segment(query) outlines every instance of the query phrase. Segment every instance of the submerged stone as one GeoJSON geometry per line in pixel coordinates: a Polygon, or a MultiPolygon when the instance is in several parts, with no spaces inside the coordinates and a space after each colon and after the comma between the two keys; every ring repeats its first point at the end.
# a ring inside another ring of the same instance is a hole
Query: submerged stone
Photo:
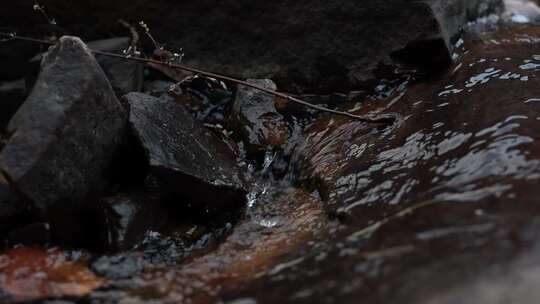
{"type": "Polygon", "coordinates": [[[118,280],[131,278],[141,272],[144,268],[144,261],[141,256],[134,254],[118,254],[120,255],[107,256],[103,256],[96,260],[92,265],[92,270],[98,274],[109,279],[118,280]]]}
{"type": "Polygon", "coordinates": [[[123,97],[129,102],[130,110],[129,122],[133,131],[143,147],[147,155],[151,171],[173,192],[184,195],[190,202],[201,203],[200,208],[211,210],[243,206],[246,193],[234,155],[227,145],[219,139],[197,121],[181,106],[172,102],[162,101],[148,95],[137,93],[131,93],[123,97]]]}
{"type": "MultiPolygon", "coordinates": [[[[263,152],[267,146],[278,147],[284,145],[287,139],[287,125],[283,117],[277,110],[275,106],[275,97],[256,89],[244,86],[239,86],[233,107],[232,116],[237,131],[250,151],[263,152]]],[[[248,80],[248,82],[270,89],[276,90],[276,85],[270,80],[266,79],[264,80],[248,80]]]]}
{"type": "Polygon", "coordinates": [[[7,131],[12,134],[0,155],[0,167],[13,187],[31,201],[38,210],[44,212],[57,202],[61,205],[78,204],[90,194],[103,189],[107,184],[107,175],[113,154],[119,143],[126,122],[124,110],[116,98],[107,79],[88,48],[77,37],[66,37],[61,38],[45,57],[42,64],[42,71],[31,94],[9,123],[7,131]]]}
{"type": "Polygon", "coordinates": [[[99,222],[98,229],[101,235],[101,245],[104,250],[110,252],[123,251],[131,249],[143,240],[146,232],[151,229],[157,229],[167,223],[167,213],[159,200],[159,196],[155,196],[142,194],[127,194],[106,198],[101,200],[98,214],[99,222]]]}

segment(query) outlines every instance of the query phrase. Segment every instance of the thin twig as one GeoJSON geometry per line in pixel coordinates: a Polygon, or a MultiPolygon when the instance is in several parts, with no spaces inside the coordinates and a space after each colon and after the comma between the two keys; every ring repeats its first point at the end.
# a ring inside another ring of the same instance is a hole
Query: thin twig
{"type": "MultiPolygon", "coordinates": [[[[129,55],[120,54],[96,50],[89,50],[94,53],[94,54],[140,62],[161,65],[176,69],[187,71],[192,73],[223,80],[255,89],[284,99],[316,110],[350,118],[362,121],[368,123],[383,124],[385,125],[392,124],[396,121],[396,117],[393,115],[379,115],[375,117],[369,115],[363,116],[335,110],[313,104],[287,94],[263,87],[252,83],[227,76],[210,72],[208,72],[181,64],[175,64],[147,58],[133,57],[129,55]]],[[[4,33],[0,32],[0,36],[18,40],[21,40],[49,45],[53,45],[56,43],[51,41],[15,35],[8,33],[4,33]]]]}
{"type": "Polygon", "coordinates": [[[131,24],[126,21],[122,19],[119,19],[118,22],[120,24],[130,31],[130,35],[131,33],[130,49],[135,51],[140,39],[139,35],[136,29],[131,24]]]}

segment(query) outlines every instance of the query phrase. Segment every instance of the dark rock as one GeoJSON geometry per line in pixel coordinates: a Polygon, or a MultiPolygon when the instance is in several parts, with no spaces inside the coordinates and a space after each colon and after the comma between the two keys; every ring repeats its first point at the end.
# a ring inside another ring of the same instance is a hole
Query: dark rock
{"type": "Polygon", "coordinates": [[[0,166],[14,188],[32,201],[34,206],[43,212],[56,203],[63,205],[80,202],[92,192],[99,192],[107,183],[107,175],[112,156],[118,144],[126,122],[124,111],[114,94],[103,72],[88,49],[77,37],[62,37],[57,45],[52,48],[43,61],[41,74],[31,94],[8,124],[8,132],[12,134],[0,155],[0,166]]]}
{"type": "Polygon", "coordinates": [[[184,195],[192,202],[203,203],[198,207],[211,210],[241,206],[245,201],[246,192],[242,183],[239,169],[236,165],[235,158],[228,147],[186,112],[184,108],[174,103],[161,101],[148,95],[137,93],[131,93],[123,97],[129,102],[130,108],[129,122],[135,134],[140,141],[147,155],[151,171],[172,191],[184,195]]]}
{"type": "MultiPolygon", "coordinates": [[[[271,78],[283,89],[331,91],[359,85],[373,79],[379,64],[393,64],[397,61],[439,69],[450,64],[449,42],[467,22],[479,16],[500,10],[503,6],[503,0],[430,0],[426,1],[392,0],[385,1],[375,0],[358,1],[344,0],[314,3],[307,0],[290,2],[284,1],[245,1],[240,3],[234,0],[221,1],[218,5],[211,0],[185,1],[179,6],[173,0],[157,2],[149,1],[116,1],[98,0],[88,3],[80,1],[67,5],[62,0],[52,0],[47,2],[50,14],[62,15],[65,20],[64,24],[87,24],[86,36],[100,32],[104,33],[118,27],[117,20],[126,16],[134,20],[143,20],[150,25],[153,34],[158,37],[178,37],[168,41],[167,47],[174,50],[183,48],[187,51],[186,64],[244,78],[271,78]],[[396,52],[400,55],[396,58],[392,55],[396,52]]],[[[15,6],[8,1],[0,10],[15,6]]],[[[13,16],[6,16],[9,21],[13,16]]]]}
{"type": "Polygon", "coordinates": [[[173,98],[177,102],[181,104],[198,120],[208,124],[221,125],[225,124],[225,117],[224,113],[229,113],[232,102],[233,94],[222,81],[211,78],[198,76],[194,76],[185,79],[175,85],[170,87],[168,94],[169,98],[173,98]]]}
{"type": "Polygon", "coordinates": [[[9,232],[7,239],[9,246],[21,245],[30,246],[35,245],[39,245],[44,246],[50,244],[51,240],[51,236],[50,225],[47,223],[32,223],[34,224],[27,225],[21,228],[16,229],[9,232]]]}
{"type": "MultiPolygon", "coordinates": [[[[97,54],[96,59],[104,71],[117,95],[120,96],[124,95],[130,92],[141,91],[143,83],[143,65],[139,62],[105,56],[97,54]]],[[[125,37],[123,38],[114,38],[89,42],[88,47],[93,50],[97,50],[116,53],[121,53],[129,47],[130,39],[125,37]]]]}
{"type": "Polygon", "coordinates": [[[151,81],[145,81],[144,84],[143,88],[143,92],[147,94],[155,97],[159,97],[168,93],[172,86],[173,87],[175,83],[171,81],[163,80],[155,80],[151,81]]]}
{"type": "MultiPolygon", "coordinates": [[[[117,96],[121,96],[130,92],[141,90],[143,85],[143,75],[144,69],[142,64],[138,62],[120,58],[110,57],[103,55],[96,55],[95,57],[100,66],[108,77],[109,81],[117,96]]],[[[87,43],[88,49],[120,54],[130,46],[130,38],[124,37],[107,39],[92,41],[87,43]]],[[[40,68],[40,63],[44,55],[43,53],[34,57],[30,62],[29,72],[26,78],[28,88],[32,88],[37,78],[40,68]]]]}
{"type": "Polygon", "coordinates": [[[103,199],[100,203],[99,210],[99,230],[101,234],[101,243],[104,250],[110,252],[123,251],[131,249],[142,241],[147,231],[153,229],[157,229],[164,226],[167,222],[167,213],[161,204],[159,196],[155,196],[142,194],[131,194],[127,195],[119,195],[112,197],[103,199]]]}
{"type": "MultiPolygon", "coordinates": [[[[287,139],[288,128],[283,116],[276,110],[275,104],[276,98],[273,96],[256,89],[244,86],[239,86],[233,108],[232,116],[236,131],[241,137],[250,152],[264,152],[267,146],[278,147],[284,145],[287,139]]],[[[276,85],[270,80],[248,80],[248,82],[270,89],[276,90],[276,85]]]]}
{"type": "Polygon", "coordinates": [[[5,129],[8,123],[11,118],[16,112],[25,100],[27,94],[24,80],[19,80],[17,81],[0,83],[0,133],[5,129]]]}

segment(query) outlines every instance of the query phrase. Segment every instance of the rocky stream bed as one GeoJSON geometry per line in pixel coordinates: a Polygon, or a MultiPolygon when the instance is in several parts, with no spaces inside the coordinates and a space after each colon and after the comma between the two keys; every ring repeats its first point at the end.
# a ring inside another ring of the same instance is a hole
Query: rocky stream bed
{"type": "Polygon", "coordinates": [[[335,1],[331,3],[307,1],[186,1],[182,4],[172,1],[49,1],[36,5],[30,1],[6,1],[0,4],[0,31],[40,39],[56,38],[52,46],[5,37],[0,44],[0,303],[93,304],[118,303],[531,303],[540,297],[540,206],[538,202],[540,175],[540,11],[537,3],[523,0],[335,1]],[[128,56],[152,54],[154,46],[140,27],[138,38],[116,21],[121,18],[135,25],[142,19],[171,52],[185,50],[185,65],[233,76],[268,89],[287,92],[303,100],[338,111],[373,117],[394,117],[384,123],[373,123],[314,110],[249,86],[179,71],[167,66],[110,57],[92,51],[112,52],[128,56]],[[141,54],[124,53],[136,39],[141,54]]]}

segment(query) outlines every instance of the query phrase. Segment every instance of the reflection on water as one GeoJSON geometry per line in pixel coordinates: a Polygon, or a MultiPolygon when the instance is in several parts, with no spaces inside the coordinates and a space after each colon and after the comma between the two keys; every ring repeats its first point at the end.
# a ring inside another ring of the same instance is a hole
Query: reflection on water
{"type": "Polygon", "coordinates": [[[480,272],[508,258],[507,254],[514,252],[519,240],[537,235],[536,217],[540,215],[536,200],[540,175],[540,147],[538,131],[540,124],[540,87],[536,82],[540,68],[540,29],[522,28],[489,34],[473,45],[468,38],[460,43],[455,65],[441,80],[426,84],[418,84],[388,95],[385,105],[378,100],[368,100],[354,107],[354,111],[364,113],[385,111],[397,113],[404,118],[399,125],[383,130],[376,130],[364,124],[336,119],[315,121],[307,130],[305,142],[299,145],[293,158],[299,183],[304,186],[317,189],[325,200],[326,210],[342,219],[343,225],[333,232],[334,237],[324,246],[319,244],[291,257],[312,256],[285,276],[261,279],[263,283],[275,282],[272,287],[285,292],[291,291],[285,285],[299,278],[307,281],[292,299],[299,302],[305,300],[354,302],[361,296],[367,303],[400,301],[426,292],[422,285],[409,283],[418,280],[425,284],[441,284],[428,291],[444,290],[453,284],[462,284],[463,280],[454,278],[471,278],[468,268],[480,272]],[[389,296],[388,287],[396,292],[389,296]],[[388,102],[397,98],[389,107],[388,102]]]}

